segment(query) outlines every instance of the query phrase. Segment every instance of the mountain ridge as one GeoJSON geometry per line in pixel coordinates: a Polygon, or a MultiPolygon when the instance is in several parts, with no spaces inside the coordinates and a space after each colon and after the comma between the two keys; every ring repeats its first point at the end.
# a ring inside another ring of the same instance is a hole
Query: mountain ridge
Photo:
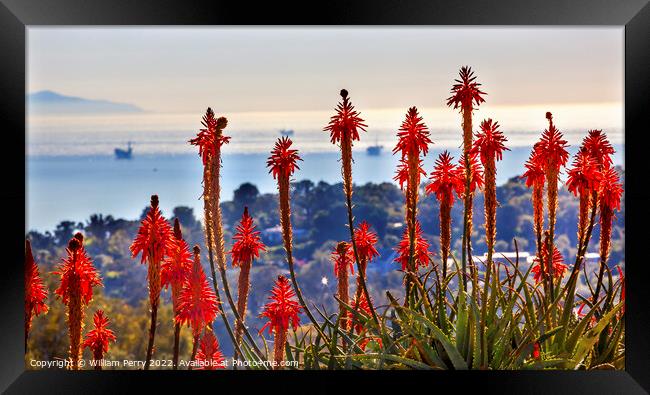
{"type": "Polygon", "coordinates": [[[69,96],[50,90],[42,90],[25,95],[29,113],[40,114],[77,114],[100,113],[136,113],[145,112],[141,108],[135,105],[128,103],[115,102],[107,100],[97,99],[90,99],[74,96],[69,96]]]}

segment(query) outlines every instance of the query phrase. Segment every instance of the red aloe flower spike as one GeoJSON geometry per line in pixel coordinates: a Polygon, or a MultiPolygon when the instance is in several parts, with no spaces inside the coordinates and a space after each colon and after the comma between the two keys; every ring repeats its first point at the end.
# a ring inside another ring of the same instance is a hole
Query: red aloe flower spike
{"type": "Polygon", "coordinates": [[[324,131],[329,131],[332,144],[352,144],[352,141],[360,139],[359,134],[359,130],[365,131],[367,126],[359,116],[359,112],[355,110],[349,99],[347,90],[343,89],[339,92],[343,100],[336,106],[336,115],[332,116],[328,125],[324,129],[324,131]]]}
{"type": "MultiPolygon", "coordinates": [[[[427,266],[430,261],[429,244],[425,238],[424,240],[423,233],[419,221],[416,221],[415,232],[414,260],[415,264],[414,271],[418,270],[420,266],[427,266]]],[[[402,270],[406,271],[409,261],[409,248],[410,241],[408,235],[408,230],[406,230],[396,250],[398,254],[394,261],[401,263],[402,270]]]]}
{"type": "MultiPolygon", "coordinates": [[[[474,188],[471,184],[473,175],[470,151],[472,148],[472,133],[473,129],[472,122],[472,116],[475,105],[477,107],[486,100],[483,97],[486,93],[480,90],[481,84],[477,83],[474,75],[470,67],[465,66],[460,69],[460,79],[455,80],[456,83],[452,86],[451,91],[452,96],[447,99],[447,106],[453,106],[454,109],[459,109],[462,116],[463,142],[463,151],[461,159],[461,163],[465,172],[464,220],[463,225],[462,260],[462,269],[464,275],[466,271],[468,257],[471,265],[469,270],[474,274],[471,249],[473,194],[474,188]]],[[[466,276],[463,276],[463,282],[467,285],[466,276]]]]}
{"type": "Polygon", "coordinates": [[[579,212],[578,235],[581,244],[586,231],[589,219],[589,213],[592,194],[597,192],[600,180],[600,172],[598,169],[598,163],[584,150],[579,150],[575,157],[572,168],[568,170],[567,184],[568,190],[576,196],[579,196],[579,212]]]}
{"type": "Polygon", "coordinates": [[[427,126],[423,122],[423,118],[420,116],[416,107],[411,107],[407,112],[406,117],[399,129],[397,134],[398,142],[393,150],[393,154],[400,152],[402,159],[409,157],[409,155],[417,157],[421,154],[426,156],[428,152],[428,145],[433,143],[430,137],[430,133],[427,126]]]}
{"type": "Polygon", "coordinates": [[[533,349],[532,356],[535,360],[539,360],[541,356],[540,353],[540,346],[538,342],[535,342],[534,345],[533,349]]]}
{"type": "Polygon", "coordinates": [[[270,156],[267,161],[267,167],[271,168],[268,173],[272,173],[274,179],[285,178],[283,177],[289,178],[294,173],[296,169],[300,169],[297,164],[297,161],[302,160],[299,155],[297,150],[290,148],[293,143],[292,140],[285,136],[277,140],[270,156]]]}
{"type": "MultiPolygon", "coordinates": [[[[415,230],[417,214],[418,192],[421,176],[426,174],[422,168],[420,155],[425,156],[428,152],[428,145],[432,143],[427,126],[422,122],[423,118],[419,115],[416,107],[410,107],[406,116],[397,134],[398,138],[398,142],[393,150],[393,154],[400,152],[402,163],[398,169],[396,178],[403,186],[403,181],[405,176],[407,186],[405,191],[406,203],[405,217],[409,243],[409,258],[407,262],[408,270],[414,272],[416,269],[417,264],[413,262],[412,255],[416,249],[415,245],[416,241],[415,230]]],[[[407,276],[405,284],[407,299],[412,285],[411,278],[407,276]]]]}
{"type": "Polygon", "coordinates": [[[476,77],[470,67],[466,66],[463,66],[460,71],[460,79],[455,80],[456,84],[453,85],[451,91],[452,95],[447,100],[447,106],[453,106],[454,109],[465,107],[471,107],[474,102],[477,106],[486,100],[481,95],[487,95],[486,93],[481,91],[480,88],[481,84],[476,82],[475,83],[476,77]]]}
{"type": "Polygon", "coordinates": [[[350,245],[343,241],[338,243],[335,249],[331,254],[331,258],[334,264],[334,273],[337,279],[337,281],[339,304],[340,327],[344,329],[344,330],[348,328],[348,312],[345,307],[345,304],[349,304],[349,273],[354,273],[353,262],[354,264],[354,256],[350,245]]]}
{"type": "Polygon", "coordinates": [[[141,263],[148,262],[148,271],[147,275],[149,291],[149,300],[151,308],[151,319],[149,333],[149,343],[147,349],[147,355],[144,370],[148,370],[150,363],[154,345],[155,337],[157,313],[159,303],[161,287],[161,264],[168,251],[171,242],[172,232],[170,225],[162,215],[159,209],[159,201],[157,195],[151,195],[151,207],[141,225],[130,249],[134,258],[141,253],[141,263]]]}
{"type": "Polygon", "coordinates": [[[235,241],[231,250],[232,262],[232,266],[239,266],[240,270],[238,284],[238,303],[237,310],[240,315],[241,320],[237,322],[236,333],[236,341],[240,344],[243,333],[250,282],[249,284],[250,271],[253,259],[258,258],[260,251],[266,251],[265,246],[261,241],[259,236],[260,232],[256,231],[253,220],[248,211],[248,207],[244,207],[244,212],[239,225],[237,226],[235,235],[232,237],[235,241]]]}
{"type": "Polygon", "coordinates": [[[189,140],[190,144],[195,145],[199,147],[199,154],[202,158],[204,166],[208,163],[209,158],[216,156],[216,149],[230,142],[230,137],[222,135],[222,131],[227,125],[227,119],[224,117],[215,118],[213,110],[208,108],[202,120],[204,128],[199,131],[196,138],[189,140]]]}
{"type": "Polygon", "coordinates": [[[232,262],[233,267],[242,265],[250,262],[254,259],[259,258],[260,251],[266,251],[265,245],[261,241],[260,236],[260,232],[256,230],[253,219],[249,214],[248,207],[245,207],[240,223],[236,228],[236,232],[233,237],[234,243],[231,250],[232,262]]]}
{"type": "Polygon", "coordinates": [[[471,153],[476,154],[477,152],[484,167],[491,161],[498,161],[502,160],[502,155],[504,150],[510,150],[504,144],[507,140],[501,131],[499,131],[499,124],[491,119],[487,119],[482,121],[480,125],[480,131],[475,134],[476,140],[474,141],[471,153]]]}
{"type": "Polygon", "coordinates": [[[605,166],[612,166],[612,155],[616,152],[608,140],[606,135],[600,130],[590,130],[587,137],[584,138],[581,150],[586,152],[598,165],[598,170],[603,170],[605,166]]]}
{"type": "Polygon", "coordinates": [[[163,287],[167,288],[171,286],[172,292],[172,298],[174,313],[177,314],[178,304],[178,298],[184,284],[191,271],[193,260],[192,254],[187,243],[183,238],[180,224],[177,217],[174,222],[174,226],[173,231],[174,237],[168,240],[168,255],[163,262],[161,266],[161,283],[163,287]]]}
{"type": "Polygon", "coordinates": [[[446,278],[447,268],[447,259],[450,251],[451,229],[451,208],[454,202],[454,192],[459,196],[463,193],[464,187],[463,167],[452,165],[453,158],[446,150],[436,159],[434,170],[431,174],[431,182],[425,189],[428,194],[434,193],[437,199],[440,203],[440,234],[441,254],[443,269],[443,279],[446,278]]]}
{"type": "MultiPolygon", "coordinates": [[[[110,329],[108,329],[108,325],[109,321],[102,310],[97,310],[93,318],[94,329],[87,333],[83,344],[83,348],[89,347],[93,355],[93,359],[98,362],[103,359],[109,348],[109,342],[115,342],[116,338],[114,332],[110,329]]],[[[101,364],[97,363],[95,366],[95,370],[102,370],[101,364]]]]}
{"type": "Polygon", "coordinates": [[[370,224],[363,220],[354,232],[354,239],[356,243],[360,261],[360,270],[365,277],[365,272],[367,265],[374,257],[379,256],[379,254],[375,247],[378,240],[377,235],[370,228],[370,224]]]}
{"type": "Polygon", "coordinates": [[[504,150],[510,150],[503,145],[507,140],[503,134],[499,130],[499,124],[491,119],[486,119],[480,125],[480,132],[477,133],[471,153],[475,155],[478,154],[485,170],[485,186],[484,191],[485,221],[487,253],[486,283],[489,283],[489,278],[491,273],[492,261],[492,256],[496,239],[496,210],[497,206],[496,185],[496,161],[502,160],[502,154],[504,150]]]}
{"type": "Polygon", "coordinates": [[[615,168],[606,165],[601,174],[600,188],[598,192],[598,203],[600,211],[600,216],[599,220],[600,226],[600,243],[599,247],[600,257],[600,267],[597,284],[594,295],[596,301],[599,296],[604,269],[609,257],[611,243],[612,223],[615,217],[614,211],[620,211],[620,204],[623,192],[623,187],[619,180],[619,175],[615,168]]]}
{"type": "Polygon", "coordinates": [[[219,311],[219,307],[214,290],[210,286],[207,279],[200,260],[200,249],[196,245],[193,250],[194,258],[191,272],[187,279],[179,296],[179,310],[175,320],[183,325],[187,325],[191,327],[193,336],[198,342],[198,338],[202,330],[207,326],[211,324],[219,311]]]}
{"type": "Polygon", "coordinates": [[[541,257],[543,247],[542,242],[542,237],[544,222],[543,214],[544,210],[543,201],[545,179],[545,175],[539,150],[537,144],[533,149],[530,157],[525,164],[527,170],[522,177],[526,179],[526,183],[527,187],[533,187],[532,195],[531,197],[533,208],[534,229],[536,237],[537,255],[541,257]]]}
{"type": "Polygon", "coordinates": [[[280,365],[284,358],[284,352],[287,339],[287,332],[290,325],[296,330],[299,324],[299,313],[302,308],[294,299],[296,295],[290,285],[286,277],[280,275],[276,281],[269,297],[269,302],[264,306],[263,311],[260,317],[267,318],[268,322],[261,328],[260,333],[262,333],[266,327],[270,333],[274,333],[274,369],[281,369],[280,365]]]}
{"type": "Polygon", "coordinates": [[[55,290],[55,294],[61,298],[63,303],[67,306],[67,313],[68,329],[70,341],[69,354],[72,362],[71,370],[79,370],[79,360],[81,356],[81,341],[84,313],[84,307],[88,305],[92,299],[93,294],[92,287],[102,285],[101,279],[90,258],[82,245],[83,237],[79,232],[70,241],[66,250],[67,256],[53,273],[60,276],[60,286],[55,290]]]}
{"type": "Polygon", "coordinates": [[[27,343],[32,323],[34,317],[48,312],[48,307],[46,303],[48,293],[39,274],[38,266],[33,258],[30,241],[26,239],[25,244],[25,323],[25,353],[27,350],[27,343]]]}
{"type": "Polygon", "coordinates": [[[194,361],[197,365],[196,370],[210,370],[225,369],[226,363],[225,358],[220,349],[218,341],[216,337],[211,330],[207,329],[201,339],[194,361]]]}
{"type": "MultiPolygon", "coordinates": [[[[553,252],[552,261],[549,266],[549,258],[547,249],[542,249],[542,257],[544,264],[544,270],[546,274],[551,276],[555,279],[562,278],[568,268],[563,262],[563,258],[559,250],[554,246],[553,252]]],[[[539,258],[536,257],[534,261],[535,266],[533,266],[532,270],[534,277],[535,282],[540,282],[542,279],[543,273],[540,266],[539,258]]]]}
{"type": "MultiPolygon", "coordinates": [[[[174,222],[174,237],[170,239],[168,249],[169,255],[162,264],[161,269],[161,285],[167,288],[171,285],[172,293],[172,301],[174,316],[178,313],[178,299],[183,286],[187,279],[191,270],[193,258],[188,245],[183,238],[180,225],[177,217],[174,222]]],[[[180,324],[175,322],[174,335],[173,364],[174,371],[177,369],[180,338],[180,324]]]]}

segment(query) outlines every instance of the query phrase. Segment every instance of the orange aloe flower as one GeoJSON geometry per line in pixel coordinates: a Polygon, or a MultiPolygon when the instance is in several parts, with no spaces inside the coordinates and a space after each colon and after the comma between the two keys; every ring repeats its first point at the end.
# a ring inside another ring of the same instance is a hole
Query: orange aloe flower
{"type": "Polygon", "coordinates": [[[260,330],[261,333],[268,328],[268,332],[274,334],[274,369],[281,369],[280,365],[284,358],[284,354],[287,338],[287,331],[291,325],[294,331],[297,329],[300,321],[298,314],[302,308],[294,299],[296,295],[292,289],[286,277],[279,275],[271,292],[271,295],[260,316],[269,320],[260,330]]]}
{"type": "Polygon", "coordinates": [[[606,165],[602,173],[602,177],[598,194],[599,201],[600,215],[599,221],[600,225],[600,254],[602,265],[606,264],[609,256],[611,241],[612,224],[615,211],[620,211],[620,205],[623,192],[623,187],[619,180],[619,176],[615,168],[606,165]]]}
{"type": "Polygon", "coordinates": [[[210,287],[204,271],[201,264],[199,247],[195,246],[193,250],[194,257],[191,271],[179,295],[179,299],[178,313],[174,319],[182,325],[187,325],[191,328],[195,341],[194,350],[198,345],[198,341],[201,331],[207,326],[211,325],[219,311],[219,307],[214,290],[210,287]]]}
{"type": "Polygon", "coordinates": [[[238,304],[237,309],[241,318],[241,322],[238,321],[236,329],[236,341],[240,343],[244,327],[243,327],[246,315],[247,302],[250,284],[249,280],[252,263],[254,258],[259,258],[260,251],[266,251],[265,245],[261,241],[259,236],[260,232],[256,230],[253,223],[253,219],[249,214],[248,207],[245,207],[240,223],[236,228],[236,232],[233,237],[234,243],[231,250],[232,262],[233,267],[238,266],[240,270],[238,285],[238,304]]]}
{"type": "Polygon", "coordinates": [[[612,155],[616,152],[608,140],[606,135],[600,130],[590,130],[587,137],[584,138],[581,150],[585,151],[598,165],[598,170],[602,170],[607,166],[612,166],[612,155]]]}
{"type": "Polygon", "coordinates": [[[574,157],[573,167],[567,171],[567,186],[569,191],[579,198],[579,215],[578,232],[579,242],[581,243],[586,231],[589,218],[590,200],[593,193],[598,190],[600,175],[598,168],[598,163],[584,150],[580,150],[574,157]]]}
{"type": "Polygon", "coordinates": [[[141,263],[148,263],[148,270],[147,275],[149,291],[149,300],[151,308],[151,319],[149,333],[149,343],[147,349],[147,355],[144,369],[148,370],[154,346],[157,315],[161,289],[161,265],[164,258],[168,254],[168,250],[171,243],[172,230],[169,224],[162,215],[159,209],[159,201],[157,195],[151,195],[151,206],[145,218],[142,222],[137,234],[130,248],[131,253],[134,258],[141,254],[141,263]]]}
{"type": "MultiPolygon", "coordinates": [[[[409,271],[416,271],[417,265],[411,255],[416,251],[416,223],[417,213],[418,191],[422,175],[426,175],[421,166],[421,159],[428,154],[428,146],[433,143],[430,137],[430,133],[416,107],[411,107],[407,112],[406,116],[397,133],[398,141],[393,150],[393,154],[400,153],[401,164],[398,169],[396,178],[403,186],[403,180],[406,175],[406,217],[408,245],[407,256],[407,267],[409,271]]],[[[407,295],[410,291],[411,281],[409,277],[405,283],[407,295]]]]}
{"type": "MultiPolygon", "coordinates": [[[[174,237],[169,240],[168,251],[169,256],[163,262],[161,268],[161,284],[166,288],[171,286],[172,296],[172,302],[174,317],[178,314],[179,295],[186,280],[191,270],[193,258],[188,245],[183,238],[180,224],[177,217],[174,222],[174,237]]],[[[173,366],[176,370],[178,363],[178,359],[180,336],[180,324],[175,322],[174,335],[173,366]]]]}
{"type": "Polygon", "coordinates": [[[533,190],[531,199],[533,208],[533,224],[536,237],[537,251],[537,255],[541,256],[543,247],[542,240],[544,221],[543,212],[544,214],[543,198],[545,179],[545,174],[540,155],[540,150],[535,145],[528,160],[525,164],[526,170],[522,177],[526,179],[526,186],[530,188],[532,186],[533,190]]]}
{"type": "Polygon", "coordinates": [[[377,256],[380,256],[375,246],[378,240],[377,235],[370,228],[370,224],[363,220],[358,227],[354,231],[354,239],[356,243],[360,261],[360,270],[364,276],[368,263],[377,256]]]}
{"type": "Polygon", "coordinates": [[[25,320],[24,324],[25,344],[25,351],[27,351],[27,343],[32,323],[34,317],[48,312],[48,307],[46,303],[48,293],[38,272],[38,266],[33,258],[30,240],[25,240],[25,320]]]}
{"type": "Polygon", "coordinates": [[[196,370],[210,370],[225,369],[225,358],[220,349],[218,341],[216,337],[211,330],[206,330],[204,334],[201,338],[199,346],[194,360],[197,365],[196,370]]]}
{"type": "Polygon", "coordinates": [[[87,333],[83,345],[84,348],[89,347],[93,355],[93,358],[97,363],[94,370],[102,370],[100,362],[108,351],[110,342],[115,342],[116,338],[114,332],[110,329],[108,327],[109,320],[108,319],[102,310],[97,310],[93,318],[94,329],[87,333]]]}
{"type": "Polygon", "coordinates": [[[485,218],[486,240],[488,251],[488,265],[491,265],[492,257],[496,236],[496,208],[498,204],[496,194],[496,161],[501,161],[504,150],[510,150],[503,145],[507,140],[499,129],[499,124],[491,119],[486,119],[480,125],[480,132],[476,133],[476,138],[471,153],[478,154],[485,171],[485,186],[484,190],[485,198],[485,218]]]}
{"type": "MultiPolygon", "coordinates": [[[[549,265],[549,256],[547,248],[542,249],[542,258],[544,265],[544,272],[556,279],[563,277],[568,267],[564,263],[563,258],[559,250],[555,247],[553,247],[552,263],[551,261],[549,265]]],[[[543,274],[540,264],[539,257],[535,257],[534,264],[532,270],[535,282],[541,282],[543,274]]],[[[549,240],[547,240],[547,244],[551,244],[549,240]]]]}
{"type": "Polygon", "coordinates": [[[443,269],[443,278],[446,278],[447,266],[447,259],[450,251],[451,231],[451,211],[454,201],[454,191],[457,196],[461,196],[464,190],[463,175],[463,167],[452,164],[453,159],[447,151],[443,151],[436,160],[434,169],[431,174],[431,179],[433,182],[426,186],[426,192],[430,194],[434,193],[440,204],[440,234],[441,254],[443,269]]]}
{"type": "Polygon", "coordinates": [[[67,256],[53,274],[60,276],[60,285],[54,292],[67,307],[67,313],[68,329],[70,341],[69,354],[72,362],[71,370],[79,370],[79,360],[81,356],[81,342],[83,323],[85,312],[84,308],[89,304],[93,296],[93,287],[103,285],[100,276],[83,246],[83,237],[82,233],[77,233],[69,242],[66,250],[67,256]]]}
{"type": "MultiPolygon", "coordinates": [[[[417,271],[420,266],[427,266],[430,261],[429,244],[423,236],[423,232],[420,225],[419,221],[415,221],[415,240],[414,257],[413,261],[414,263],[413,271],[417,271]]],[[[404,271],[408,270],[408,265],[410,258],[409,250],[410,240],[408,236],[408,228],[404,233],[403,237],[398,246],[395,250],[397,251],[398,255],[393,261],[401,263],[402,270],[404,271]]]]}
{"type": "MultiPolygon", "coordinates": [[[[195,138],[189,141],[191,145],[198,146],[203,163],[203,178],[204,222],[206,241],[210,254],[210,261],[212,276],[215,277],[212,253],[214,253],[220,270],[225,270],[226,260],[225,246],[222,223],[222,217],[220,205],[220,190],[221,150],[224,145],[229,143],[231,137],[223,135],[223,129],[227,126],[228,120],[224,117],[216,118],[212,109],[208,108],[202,120],[203,129],[201,129],[195,138]]],[[[216,281],[212,284],[216,287],[216,281]]]]}

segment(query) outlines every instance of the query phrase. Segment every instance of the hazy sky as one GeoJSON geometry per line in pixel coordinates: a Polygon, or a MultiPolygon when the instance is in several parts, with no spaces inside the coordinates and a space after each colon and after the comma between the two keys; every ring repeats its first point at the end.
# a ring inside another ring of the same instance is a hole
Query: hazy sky
{"type": "Polygon", "coordinates": [[[339,88],[347,88],[359,108],[405,108],[409,106],[433,107],[442,106],[460,66],[468,64],[475,70],[491,104],[509,105],[611,102],[623,102],[623,28],[449,28],[445,27],[375,28],[248,28],[244,27],[214,28],[28,28],[28,92],[47,89],[70,95],[132,103],[154,112],[201,112],[208,104],[221,112],[250,111],[329,110],[336,104],[339,88]]]}

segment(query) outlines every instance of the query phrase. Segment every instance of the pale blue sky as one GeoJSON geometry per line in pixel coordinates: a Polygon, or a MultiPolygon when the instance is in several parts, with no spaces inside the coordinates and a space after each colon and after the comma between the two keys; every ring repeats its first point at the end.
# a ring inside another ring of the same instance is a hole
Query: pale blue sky
{"type": "Polygon", "coordinates": [[[208,104],[223,112],[264,111],[329,110],[336,104],[339,88],[346,87],[359,108],[405,108],[412,105],[427,107],[442,106],[460,66],[466,64],[474,67],[491,104],[500,105],[623,102],[623,29],[619,27],[579,28],[462,28],[458,27],[320,28],[256,28],[238,27],[216,28],[101,28],[29,27],[28,32],[28,92],[47,89],[70,95],[132,103],[153,112],[201,112],[208,104]]]}

